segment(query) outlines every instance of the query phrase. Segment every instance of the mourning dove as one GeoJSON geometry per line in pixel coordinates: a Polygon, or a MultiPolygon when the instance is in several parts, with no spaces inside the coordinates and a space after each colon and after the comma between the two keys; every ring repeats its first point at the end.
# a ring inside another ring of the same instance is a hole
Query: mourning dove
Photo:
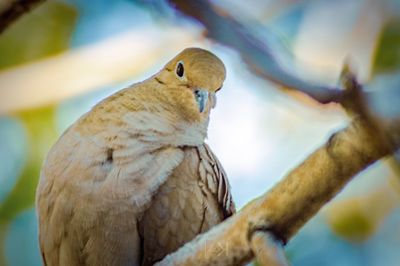
{"type": "Polygon", "coordinates": [[[197,48],[187,48],[174,58],[159,72],[145,81],[135,84],[112,95],[99,103],[66,130],[49,152],[41,172],[36,201],[39,223],[39,241],[44,265],[148,265],[152,264],[234,213],[234,207],[227,178],[218,160],[204,141],[207,131],[210,111],[216,104],[216,93],[222,86],[225,76],[225,68],[221,60],[208,51],[197,48]]]}

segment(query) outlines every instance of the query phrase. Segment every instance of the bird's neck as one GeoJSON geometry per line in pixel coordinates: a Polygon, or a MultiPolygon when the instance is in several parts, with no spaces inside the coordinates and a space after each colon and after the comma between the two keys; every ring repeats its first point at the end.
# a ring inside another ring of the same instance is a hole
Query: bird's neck
{"type": "Polygon", "coordinates": [[[120,92],[103,101],[82,119],[85,120],[85,125],[91,124],[91,130],[104,131],[104,129],[114,132],[124,132],[130,136],[144,140],[146,142],[156,141],[165,146],[197,146],[203,143],[207,135],[207,131],[209,120],[209,109],[204,116],[193,119],[188,113],[193,110],[178,109],[176,102],[170,103],[176,99],[168,99],[160,92],[148,90],[158,90],[153,88],[144,90],[139,86],[131,91],[129,89],[120,92]]]}
{"type": "Polygon", "coordinates": [[[197,123],[192,123],[185,121],[177,120],[175,115],[170,114],[167,112],[163,112],[162,114],[143,111],[138,112],[133,112],[125,114],[122,119],[125,125],[125,129],[132,135],[138,136],[146,142],[156,141],[160,144],[167,146],[174,146],[178,147],[185,146],[197,146],[203,143],[207,135],[208,119],[197,123]]]}

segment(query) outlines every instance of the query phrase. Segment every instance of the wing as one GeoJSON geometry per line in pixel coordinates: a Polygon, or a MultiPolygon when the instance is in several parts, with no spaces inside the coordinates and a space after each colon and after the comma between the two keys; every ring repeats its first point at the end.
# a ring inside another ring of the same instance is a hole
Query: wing
{"type": "Polygon", "coordinates": [[[44,265],[131,265],[140,258],[139,237],[137,230],[137,218],[151,199],[153,193],[169,174],[183,159],[183,152],[177,148],[155,146],[157,150],[150,144],[145,145],[124,132],[116,132],[113,136],[109,129],[106,136],[92,134],[85,136],[74,128],[65,133],[49,153],[41,173],[40,181],[37,192],[37,207],[39,219],[39,238],[44,265]]]}
{"type": "Polygon", "coordinates": [[[199,172],[202,182],[204,185],[204,190],[209,190],[216,200],[218,204],[220,209],[223,213],[224,218],[227,218],[235,213],[235,207],[232,196],[229,183],[225,172],[221,164],[214,153],[213,153],[208,145],[204,143],[204,145],[197,148],[201,162],[199,165],[199,172]]]}
{"type": "Polygon", "coordinates": [[[149,208],[144,214],[142,218],[139,222],[139,231],[141,236],[143,256],[142,265],[151,265],[160,260],[166,255],[174,251],[187,242],[191,240],[197,235],[206,231],[213,226],[219,223],[234,213],[235,209],[232,198],[228,181],[226,175],[219,162],[206,144],[198,147],[190,147],[184,148],[184,158],[181,164],[176,168],[157,192],[149,208]]]}

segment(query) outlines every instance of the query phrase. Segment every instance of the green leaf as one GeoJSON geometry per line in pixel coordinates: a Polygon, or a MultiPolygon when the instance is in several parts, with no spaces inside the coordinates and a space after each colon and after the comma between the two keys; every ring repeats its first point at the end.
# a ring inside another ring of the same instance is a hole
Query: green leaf
{"type": "Polygon", "coordinates": [[[6,265],[5,255],[3,251],[4,251],[4,247],[5,241],[6,233],[8,229],[8,224],[5,223],[0,220],[0,265],[6,265]]]}
{"type": "Polygon", "coordinates": [[[388,22],[383,29],[381,33],[375,53],[373,66],[372,75],[374,75],[386,72],[391,72],[396,70],[400,70],[400,19],[396,19],[388,22]]]}
{"type": "Polygon", "coordinates": [[[5,68],[58,53],[68,48],[71,36],[76,24],[77,12],[73,7],[62,2],[56,1],[47,1],[24,15],[5,30],[0,36],[0,69],[5,68]]]}
{"type": "Polygon", "coordinates": [[[54,114],[55,115],[54,107],[47,107],[34,110],[26,111],[17,116],[22,120],[28,139],[27,162],[22,173],[17,182],[14,188],[0,207],[0,222],[10,222],[19,213],[24,210],[33,206],[34,204],[36,187],[38,182],[41,165],[49,149],[56,139],[57,135],[55,128],[54,114]]]}

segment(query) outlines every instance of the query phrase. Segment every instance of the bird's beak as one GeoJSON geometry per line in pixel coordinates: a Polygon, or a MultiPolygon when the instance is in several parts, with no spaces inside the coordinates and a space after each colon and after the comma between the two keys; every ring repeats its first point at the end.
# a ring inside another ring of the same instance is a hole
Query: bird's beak
{"type": "Polygon", "coordinates": [[[207,104],[209,93],[207,90],[203,89],[196,89],[194,92],[195,98],[199,108],[199,112],[201,113],[204,111],[207,104]]]}

